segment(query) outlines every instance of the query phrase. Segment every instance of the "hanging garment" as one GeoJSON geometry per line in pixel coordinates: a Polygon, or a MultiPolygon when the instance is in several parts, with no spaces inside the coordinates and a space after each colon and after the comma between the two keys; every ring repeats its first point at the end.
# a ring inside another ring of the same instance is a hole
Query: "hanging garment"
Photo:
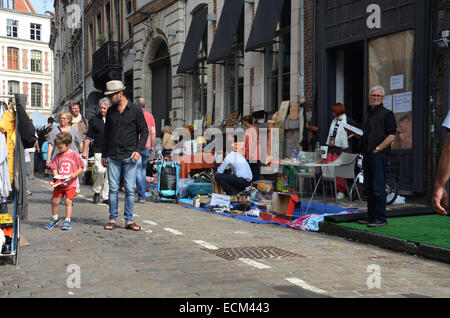
{"type": "Polygon", "coordinates": [[[8,155],[6,143],[6,139],[4,133],[0,133],[0,197],[8,197],[10,192],[12,191],[10,179],[10,176],[8,168],[8,155]]]}
{"type": "Polygon", "coordinates": [[[2,119],[0,123],[0,130],[6,134],[6,144],[8,155],[8,166],[10,178],[10,183],[13,183],[14,173],[14,167],[16,135],[15,112],[11,110],[7,110],[4,114],[2,119]]]}

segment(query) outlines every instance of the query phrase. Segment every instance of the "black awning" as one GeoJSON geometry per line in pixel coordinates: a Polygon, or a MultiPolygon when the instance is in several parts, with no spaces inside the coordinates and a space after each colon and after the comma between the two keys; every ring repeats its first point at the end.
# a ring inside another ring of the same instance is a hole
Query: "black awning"
{"type": "Polygon", "coordinates": [[[245,51],[250,51],[262,48],[272,44],[273,43],[277,25],[280,19],[281,13],[285,0],[260,0],[252,27],[250,32],[245,51]]]}
{"type": "Polygon", "coordinates": [[[243,11],[244,0],[226,0],[223,8],[216,32],[210,51],[208,58],[208,64],[215,63],[225,60],[230,56],[233,40],[237,32],[237,30],[243,11]]]}
{"type": "Polygon", "coordinates": [[[180,61],[177,72],[177,74],[192,71],[195,67],[201,42],[206,31],[207,25],[207,21],[208,7],[202,9],[195,13],[193,17],[186,40],[184,48],[180,61]]]}

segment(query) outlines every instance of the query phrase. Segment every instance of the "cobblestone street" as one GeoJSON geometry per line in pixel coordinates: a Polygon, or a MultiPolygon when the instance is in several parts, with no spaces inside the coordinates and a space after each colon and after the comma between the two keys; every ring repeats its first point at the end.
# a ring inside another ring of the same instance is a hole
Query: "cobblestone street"
{"type": "MultiPolygon", "coordinates": [[[[142,297],[187,298],[302,297],[450,297],[449,265],[398,253],[318,233],[299,231],[279,226],[254,224],[185,208],[180,205],[147,202],[135,206],[135,222],[144,227],[144,231],[135,232],[124,229],[123,220],[118,229],[109,232],[102,229],[108,218],[108,206],[91,204],[92,192],[90,187],[82,186],[81,196],[74,201],[74,211],[71,231],[62,231],[59,225],[49,232],[43,228],[50,215],[50,190],[44,179],[35,179],[30,181],[30,189],[33,193],[29,198],[29,219],[21,224],[21,235],[30,245],[20,247],[19,266],[13,266],[1,259],[0,297],[142,297]],[[288,254],[284,258],[245,259],[226,259],[212,253],[222,248],[261,247],[268,246],[276,248],[298,255],[288,254]],[[379,266],[380,275],[379,288],[368,288],[371,273],[369,266],[379,266]],[[74,267],[80,272],[79,288],[73,288],[74,267]]],[[[120,196],[119,213],[123,212],[123,192],[120,196]]],[[[63,204],[59,213],[60,217],[65,217],[63,204]]]]}

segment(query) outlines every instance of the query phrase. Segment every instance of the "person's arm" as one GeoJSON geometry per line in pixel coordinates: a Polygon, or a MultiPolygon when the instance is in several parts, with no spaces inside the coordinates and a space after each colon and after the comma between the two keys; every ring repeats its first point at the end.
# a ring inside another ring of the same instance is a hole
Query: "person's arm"
{"type": "Polygon", "coordinates": [[[84,149],[82,155],[83,158],[87,159],[88,157],[88,149],[91,142],[92,141],[88,138],[87,137],[84,141],[84,149]]]}
{"type": "Polygon", "coordinates": [[[149,135],[149,132],[147,124],[144,115],[142,111],[137,111],[136,114],[136,123],[137,127],[136,127],[138,135],[139,135],[139,139],[135,149],[130,158],[134,161],[138,161],[140,158],[140,152],[145,149],[149,135]]]}
{"type": "Polygon", "coordinates": [[[82,173],[83,169],[83,167],[79,167],[81,168],[78,168],[78,170],[70,175],[70,179],[72,180],[77,178],[79,174],[80,175],[82,173]]]}
{"type": "Polygon", "coordinates": [[[150,128],[151,145],[151,148],[153,148],[155,144],[156,136],[156,127],[154,126],[150,128]]]}
{"type": "Polygon", "coordinates": [[[382,151],[386,148],[390,146],[391,144],[395,139],[396,132],[397,130],[397,126],[394,114],[390,111],[384,122],[384,129],[387,136],[378,146],[379,150],[374,149],[372,153],[377,153],[382,151]]]}
{"type": "Polygon", "coordinates": [[[442,215],[447,215],[446,209],[448,206],[448,195],[445,187],[450,177],[450,138],[448,138],[442,152],[440,159],[435,182],[434,187],[434,194],[432,199],[432,203],[436,212],[442,215]]]}
{"type": "Polygon", "coordinates": [[[227,155],[224,159],[222,163],[217,170],[216,174],[220,173],[222,174],[228,166],[229,164],[230,157],[229,156],[231,155],[227,155]]]}
{"type": "Polygon", "coordinates": [[[48,146],[47,154],[47,158],[46,162],[47,166],[50,166],[51,158],[53,149],[53,145],[49,143],[48,146]]]}

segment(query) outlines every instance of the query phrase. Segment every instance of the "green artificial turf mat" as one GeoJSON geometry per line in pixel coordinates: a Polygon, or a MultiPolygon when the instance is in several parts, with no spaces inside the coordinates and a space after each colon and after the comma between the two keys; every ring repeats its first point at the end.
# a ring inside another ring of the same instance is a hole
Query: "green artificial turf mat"
{"type": "Polygon", "coordinates": [[[433,215],[428,215],[392,218],[388,218],[388,225],[386,226],[374,228],[369,228],[365,225],[359,224],[355,222],[347,223],[334,223],[337,225],[380,234],[383,235],[402,239],[417,243],[421,243],[450,249],[450,217],[435,214],[433,215]]]}

